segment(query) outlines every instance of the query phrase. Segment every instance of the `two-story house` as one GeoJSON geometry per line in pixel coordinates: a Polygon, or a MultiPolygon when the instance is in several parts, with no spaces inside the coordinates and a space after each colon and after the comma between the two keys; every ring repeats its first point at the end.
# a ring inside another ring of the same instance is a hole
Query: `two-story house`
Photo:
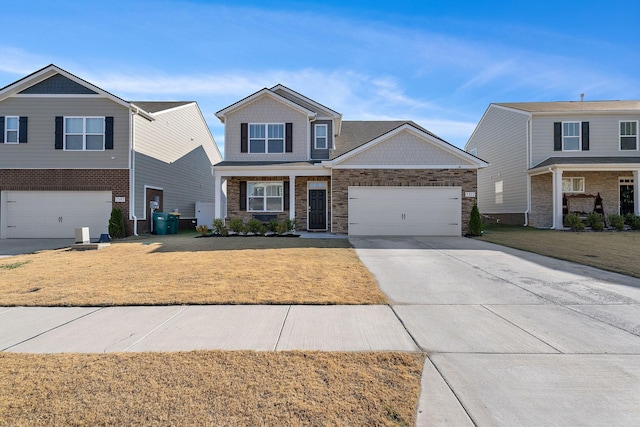
{"type": "Polygon", "coordinates": [[[460,235],[465,232],[470,212],[475,202],[478,169],[487,166],[484,161],[455,147],[411,121],[345,121],[339,113],[282,85],[265,88],[219,111],[216,115],[225,125],[225,160],[214,166],[216,197],[221,200],[223,187],[226,182],[227,204],[216,204],[216,218],[296,219],[299,230],[322,231],[353,235],[460,235]]]}
{"type": "Polygon", "coordinates": [[[465,150],[489,161],[491,165],[478,174],[479,195],[478,202],[481,213],[506,223],[523,224],[543,228],[563,229],[563,218],[568,212],[593,213],[597,200],[605,214],[614,213],[640,213],[638,183],[640,168],[640,142],[638,138],[638,123],[640,119],[640,101],[579,101],[575,102],[531,102],[490,104],[466,145],[465,150]]]}
{"type": "Polygon", "coordinates": [[[108,232],[108,222],[113,207],[121,208],[128,234],[149,231],[151,224],[151,209],[180,212],[181,223],[191,226],[195,220],[195,202],[214,203],[214,183],[211,167],[222,159],[220,153],[196,102],[130,102],[122,99],[54,65],[50,65],[0,89],[0,238],[72,238],[76,227],[89,227],[92,239],[108,232]]]}

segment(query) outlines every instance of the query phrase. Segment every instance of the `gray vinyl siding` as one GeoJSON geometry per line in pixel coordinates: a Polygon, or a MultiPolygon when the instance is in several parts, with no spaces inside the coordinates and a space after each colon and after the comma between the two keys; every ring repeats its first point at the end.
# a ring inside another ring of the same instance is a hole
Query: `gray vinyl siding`
{"type": "Polygon", "coordinates": [[[24,97],[16,96],[3,100],[0,104],[0,116],[28,116],[28,142],[24,144],[0,144],[0,168],[39,169],[117,169],[128,168],[129,140],[129,109],[104,97],[24,97]],[[114,116],[114,149],[101,151],[68,151],[55,149],[55,116],[114,116]]]}
{"type": "Polygon", "coordinates": [[[306,115],[290,106],[271,98],[265,96],[227,115],[225,122],[225,161],[308,161],[308,119],[306,115]],[[241,153],[241,146],[240,133],[241,123],[293,123],[293,152],[277,154],[241,153]]]}
{"type": "Polygon", "coordinates": [[[214,202],[214,179],[212,173],[212,165],[223,160],[196,103],[185,106],[155,114],[156,120],[152,121],[136,116],[134,127],[135,137],[135,178],[136,216],[140,219],[144,219],[146,208],[144,185],[164,189],[163,196],[164,210],[170,212],[177,208],[184,218],[195,218],[195,202],[214,202]]]}
{"type": "Polygon", "coordinates": [[[298,97],[283,90],[276,90],[275,93],[276,93],[284,98],[289,100],[307,109],[316,113],[318,117],[333,117],[334,113],[327,109],[320,108],[314,104],[308,102],[298,97]]]}
{"type": "Polygon", "coordinates": [[[638,151],[620,151],[619,146],[619,121],[640,121],[640,114],[566,114],[564,115],[542,116],[534,116],[532,120],[532,166],[536,165],[550,157],[595,157],[618,156],[638,156],[638,151]],[[570,152],[554,151],[554,142],[553,127],[554,122],[562,122],[565,121],[589,122],[590,144],[589,151],[576,151],[570,152]]]}
{"type": "Polygon", "coordinates": [[[484,214],[499,213],[524,213],[527,209],[527,115],[492,106],[491,105],[466,146],[467,150],[477,149],[477,156],[490,163],[489,167],[478,170],[478,205],[480,212],[484,214]],[[502,203],[496,203],[496,183],[501,181],[503,186],[502,203]]]}
{"type": "Polygon", "coordinates": [[[330,150],[332,146],[333,142],[333,128],[331,120],[317,120],[312,123],[311,130],[311,136],[310,140],[311,148],[311,159],[326,160],[330,158],[330,150]],[[315,126],[319,124],[323,124],[327,125],[327,149],[315,149],[315,126]]]}

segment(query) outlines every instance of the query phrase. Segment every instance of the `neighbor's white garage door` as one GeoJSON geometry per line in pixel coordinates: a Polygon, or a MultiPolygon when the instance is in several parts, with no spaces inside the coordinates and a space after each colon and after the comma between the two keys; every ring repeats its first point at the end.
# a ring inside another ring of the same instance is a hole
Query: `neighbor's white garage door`
{"type": "Polygon", "coordinates": [[[104,233],[108,233],[108,222],[110,218],[112,205],[111,192],[107,191],[96,192],[82,191],[7,191],[3,198],[6,202],[3,214],[6,214],[6,238],[75,238],[75,228],[84,227],[90,227],[90,237],[95,238],[104,233]]]}
{"type": "Polygon", "coordinates": [[[461,187],[349,187],[349,199],[348,210],[349,224],[348,231],[349,235],[376,235],[461,236],[461,187]]]}

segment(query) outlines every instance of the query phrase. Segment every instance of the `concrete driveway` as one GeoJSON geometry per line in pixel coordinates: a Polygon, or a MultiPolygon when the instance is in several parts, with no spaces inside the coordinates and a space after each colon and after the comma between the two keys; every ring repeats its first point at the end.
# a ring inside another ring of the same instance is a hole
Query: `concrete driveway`
{"type": "Polygon", "coordinates": [[[351,238],[359,256],[375,276],[383,290],[392,301],[392,308],[418,346],[428,354],[424,370],[417,425],[638,425],[640,421],[640,280],[466,238],[351,238]]]}
{"type": "Polygon", "coordinates": [[[0,239],[0,257],[4,257],[16,255],[33,253],[44,250],[58,249],[71,246],[75,243],[75,239],[71,238],[69,239],[0,239]]]}

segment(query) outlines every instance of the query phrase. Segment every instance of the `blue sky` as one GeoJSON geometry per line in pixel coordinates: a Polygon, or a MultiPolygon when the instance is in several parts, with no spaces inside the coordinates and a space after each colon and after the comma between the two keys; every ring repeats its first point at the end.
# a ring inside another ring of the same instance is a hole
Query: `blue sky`
{"type": "Polygon", "coordinates": [[[273,1],[94,1],[25,1],[4,10],[3,29],[0,41],[0,87],[52,63],[126,100],[197,100],[218,144],[223,142],[223,126],[213,114],[219,110],[264,87],[283,84],[343,114],[345,120],[410,119],[458,146],[462,148],[490,102],[579,100],[582,92],[587,100],[640,99],[640,2],[634,1],[454,1],[327,1],[323,2],[273,1]]]}

